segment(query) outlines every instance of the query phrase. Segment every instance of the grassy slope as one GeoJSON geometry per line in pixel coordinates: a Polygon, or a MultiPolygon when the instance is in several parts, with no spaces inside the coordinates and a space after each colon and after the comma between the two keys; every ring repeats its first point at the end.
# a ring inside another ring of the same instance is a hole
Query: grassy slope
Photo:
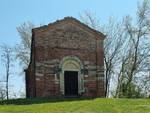
{"type": "Polygon", "coordinates": [[[70,100],[61,100],[57,101],[53,100],[54,101],[48,100],[35,99],[31,100],[17,100],[0,102],[0,104],[4,104],[6,103],[9,105],[0,105],[0,113],[150,113],[150,99],[102,99],[76,100],[68,99],[70,100]]]}

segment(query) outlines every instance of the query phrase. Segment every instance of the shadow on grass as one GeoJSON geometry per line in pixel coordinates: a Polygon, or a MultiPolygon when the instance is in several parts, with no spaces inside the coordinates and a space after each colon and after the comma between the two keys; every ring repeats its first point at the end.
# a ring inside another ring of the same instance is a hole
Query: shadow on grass
{"type": "Polygon", "coordinates": [[[25,99],[13,99],[0,101],[0,105],[26,105],[37,104],[48,103],[52,103],[65,102],[74,101],[78,101],[91,100],[95,98],[83,98],[79,97],[77,98],[39,98],[25,99]]]}

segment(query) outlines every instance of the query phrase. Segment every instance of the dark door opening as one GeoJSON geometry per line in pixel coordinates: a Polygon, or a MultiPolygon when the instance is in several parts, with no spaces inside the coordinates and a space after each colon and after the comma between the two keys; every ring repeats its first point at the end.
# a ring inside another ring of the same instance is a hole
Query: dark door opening
{"type": "Polygon", "coordinates": [[[65,83],[64,82],[65,88],[65,96],[78,96],[78,72],[76,71],[65,71],[64,75],[64,79],[65,83]]]}

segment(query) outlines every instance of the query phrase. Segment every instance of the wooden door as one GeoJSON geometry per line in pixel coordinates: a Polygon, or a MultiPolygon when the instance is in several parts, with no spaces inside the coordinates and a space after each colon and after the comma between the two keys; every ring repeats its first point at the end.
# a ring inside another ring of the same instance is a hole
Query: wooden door
{"type": "Polygon", "coordinates": [[[65,81],[65,96],[77,96],[78,94],[78,72],[74,71],[65,71],[64,79],[65,81]]]}

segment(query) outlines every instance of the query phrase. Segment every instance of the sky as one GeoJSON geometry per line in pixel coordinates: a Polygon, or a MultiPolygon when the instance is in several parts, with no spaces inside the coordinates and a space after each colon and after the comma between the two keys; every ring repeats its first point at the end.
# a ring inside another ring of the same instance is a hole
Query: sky
{"type": "MultiPolygon", "coordinates": [[[[6,43],[7,44],[13,46],[17,43],[19,43],[20,40],[16,27],[22,24],[22,23],[30,21],[36,25],[45,24],[51,23],[59,19],[62,19],[67,16],[71,16],[80,19],[79,14],[81,14],[81,15],[86,11],[90,11],[90,12],[95,14],[98,19],[100,19],[100,23],[104,24],[105,23],[107,22],[110,16],[114,16],[115,18],[119,19],[128,14],[134,17],[137,7],[138,0],[0,0],[0,44],[6,43]]],[[[12,86],[11,89],[15,91],[17,91],[23,88],[24,88],[24,81],[23,74],[21,77],[20,73],[22,70],[18,63],[17,62],[13,68],[14,73],[11,77],[11,81],[10,81],[12,86]]],[[[3,64],[0,60],[0,80],[5,74],[5,69],[3,64]]]]}

